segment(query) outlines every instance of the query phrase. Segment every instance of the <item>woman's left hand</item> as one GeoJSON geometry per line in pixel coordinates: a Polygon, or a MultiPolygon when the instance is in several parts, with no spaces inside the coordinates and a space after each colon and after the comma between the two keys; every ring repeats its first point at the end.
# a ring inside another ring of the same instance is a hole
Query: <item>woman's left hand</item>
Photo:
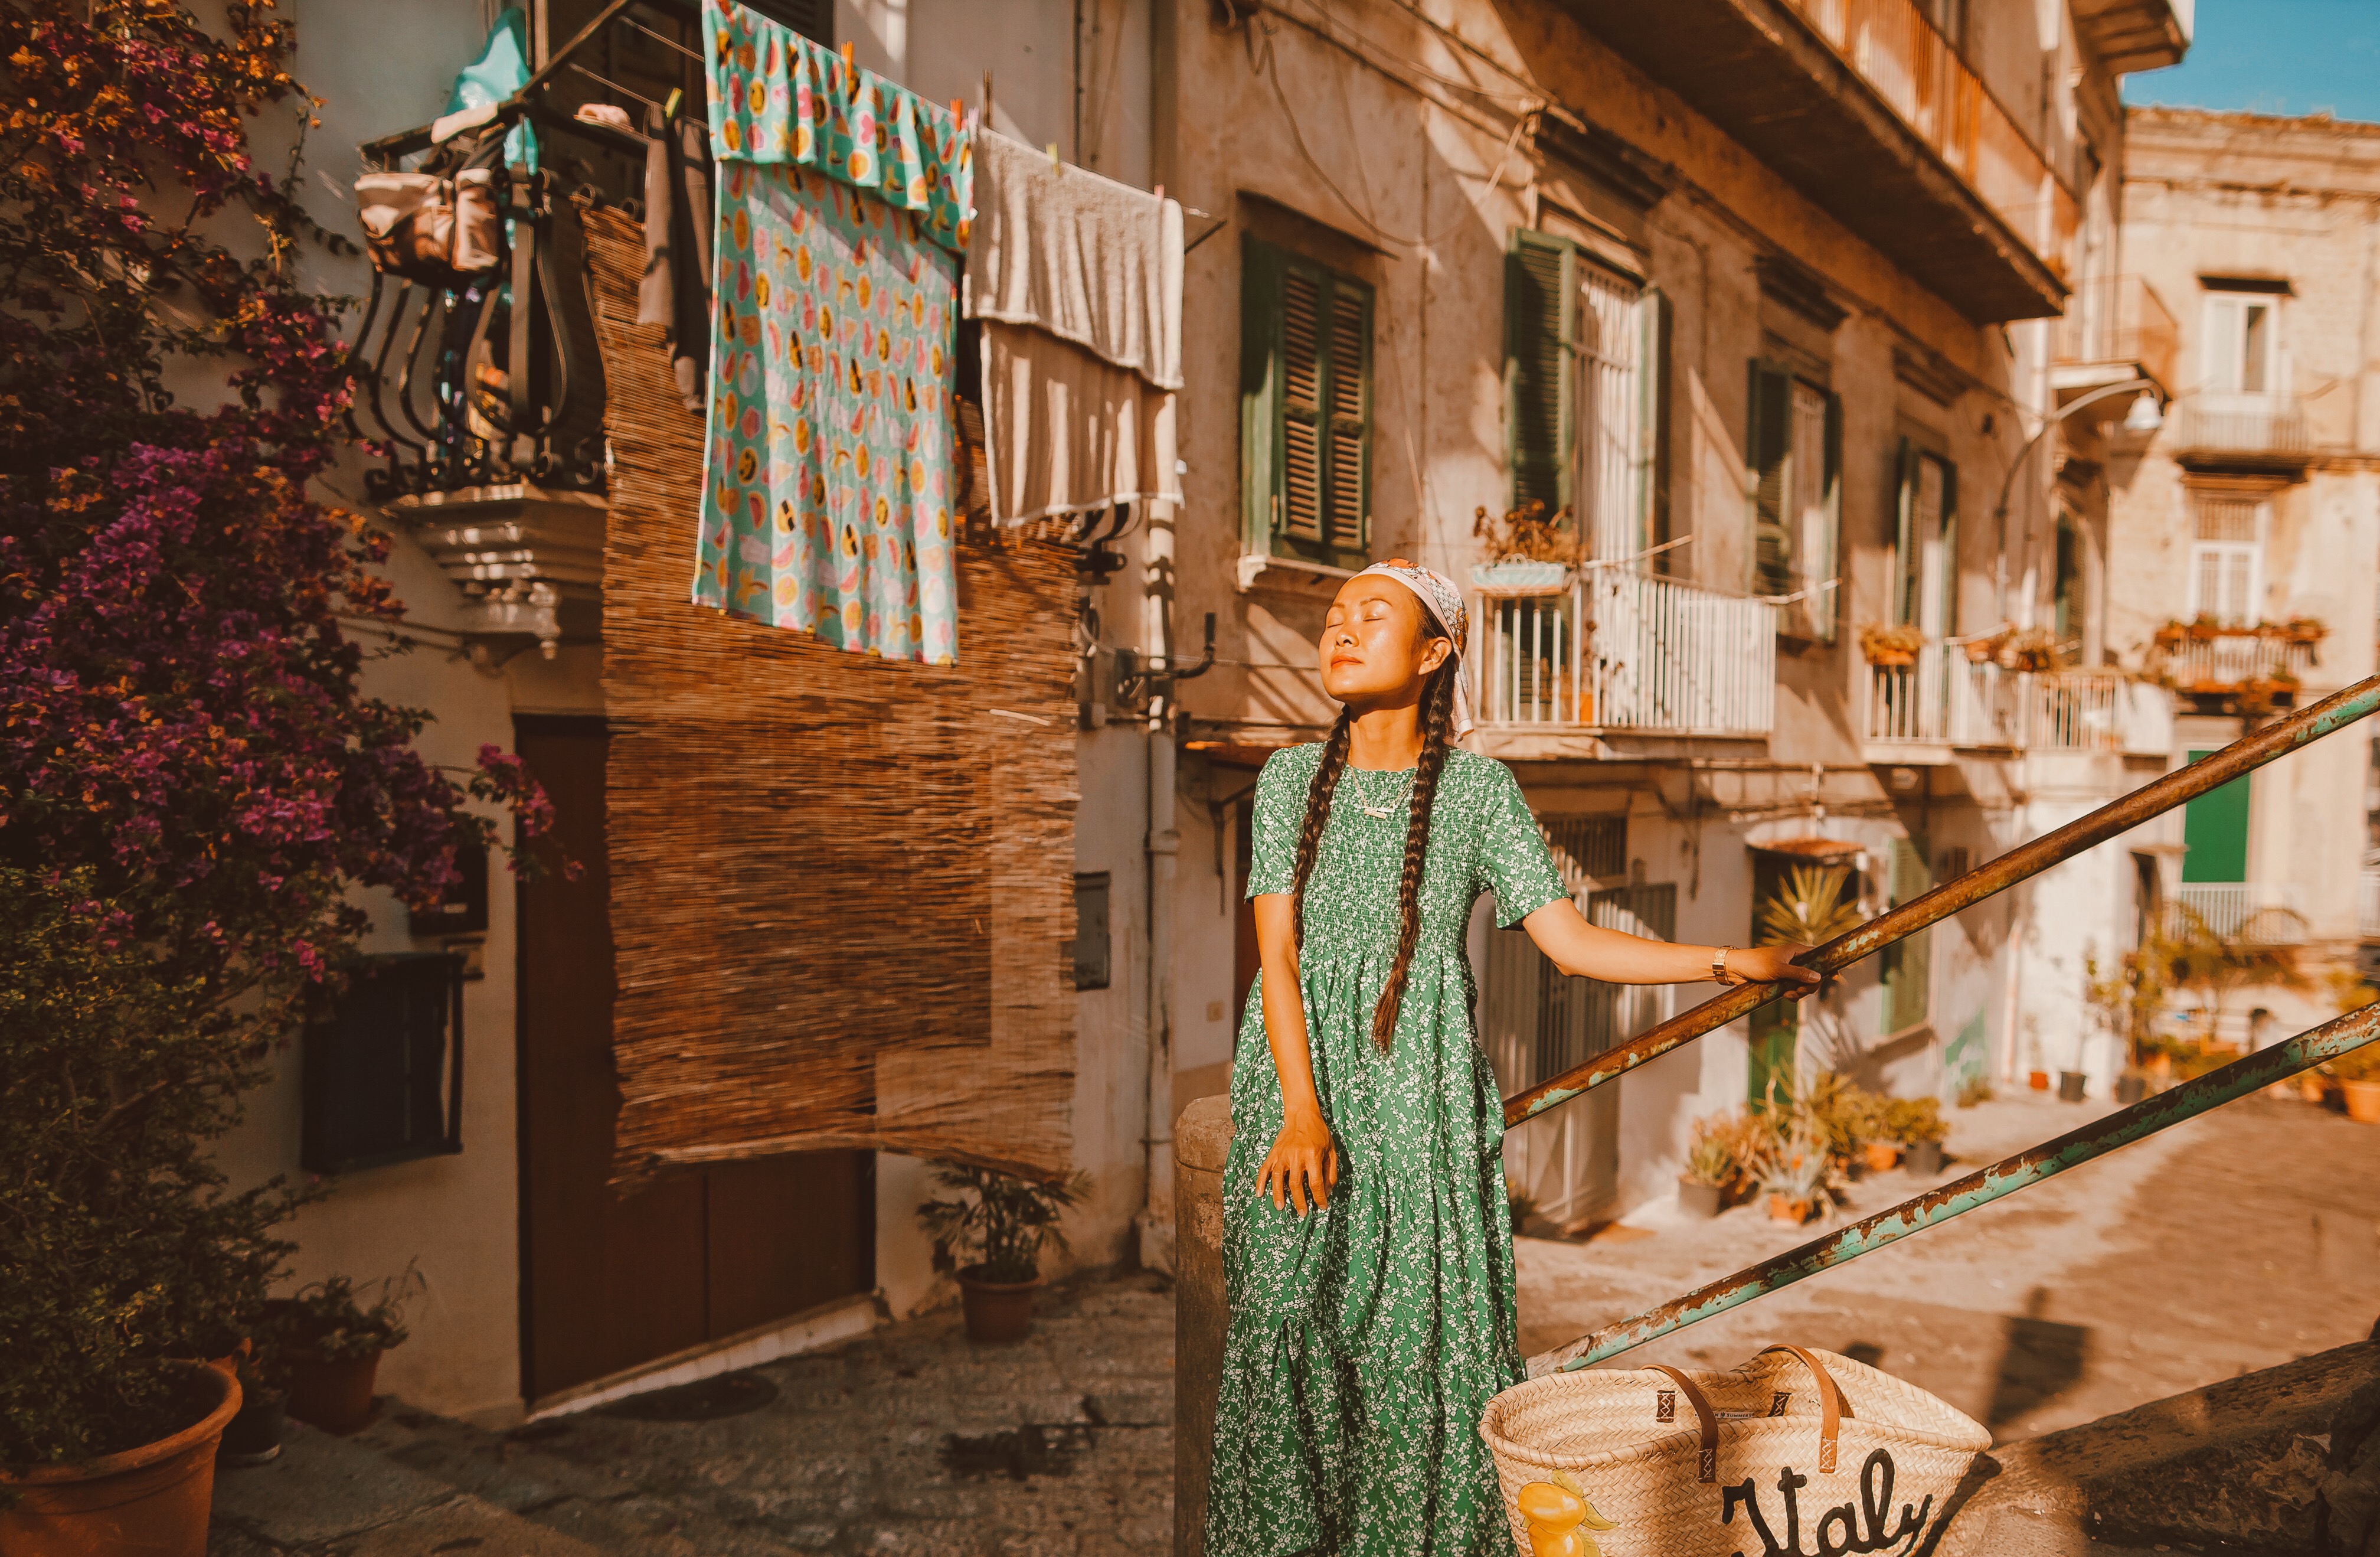
{"type": "Polygon", "coordinates": [[[1815,970],[1797,965],[1793,960],[1813,949],[1802,943],[1782,943],[1729,950],[1726,964],[1730,983],[1771,982],[1786,984],[1787,998],[1798,1001],[1817,989],[1821,978],[1815,970]]]}

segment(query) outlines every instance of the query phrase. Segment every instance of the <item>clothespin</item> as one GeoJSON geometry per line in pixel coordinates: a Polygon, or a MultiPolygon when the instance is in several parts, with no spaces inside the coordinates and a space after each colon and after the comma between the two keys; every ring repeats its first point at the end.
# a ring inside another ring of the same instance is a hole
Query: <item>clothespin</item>
{"type": "Polygon", "coordinates": [[[960,98],[953,98],[949,103],[950,111],[954,123],[964,124],[965,120],[965,115],[960,98]]]}
{"type": "Polygon", "coordinates": [[[856,98],[859,85],[854,54],[854,43],[846,39],[841,45],[841,54],[846,79],[845,94],[856,98]]]}
{"type": "Polygon", "coordinates": [[[1165,188],[1160,182],[1155,186],[1153,191],[1153,199],[1161,205],[1165,197],[1164,193],[1165,188]]]}
{"type": "Polygon", "coordinates": [[[1052,169],[1053,174],[1059,173],[1062,168],[1057,143],[1051,140],[1046,147],[1052,169]]]}
{"type": "Polygon", "coordinates": [[[677,116],[684,99],[684,89],[673,89],[670,93],[662,108],[662,116],[665,123],[672,121],[677,116]]]}

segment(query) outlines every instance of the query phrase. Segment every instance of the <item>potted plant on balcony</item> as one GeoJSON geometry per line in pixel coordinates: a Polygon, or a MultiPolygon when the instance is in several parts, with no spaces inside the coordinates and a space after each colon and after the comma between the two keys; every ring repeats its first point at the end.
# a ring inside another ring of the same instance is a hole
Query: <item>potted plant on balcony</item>
{"type": "Polygon", "coordinates": [[[2277,625],[2277,636],[2289,643],[2311,646],[2319,643],[2328,636],[2327,626],[2317,618],[2301,615],[2292,617],[2277,625]]]}
{"type": "Polygon", "coordinates": [[[1866,624],[1860,628],[1858,638],[1860,650],[1866,663],[1873,666],[1912,666],[1925,644],[1924,634],[1915,626],[1907,624],[1866,624]]]}
{"type": "Polygon", "coordinates": [[[1564,586],[1585,551],[1566,507],[1548,516],[1543,501],[1534,500],[1505,514],[1500,521],[1491,518],[1484,505],[1475,508],[1474,534],[1480,541],[1486,560],[1472,568],[1473,584],[1490,594],[1524,595],[1556,593],[1564,586]]]}
{"type": "Polygon", "coordinates": [[[1963,644],[1964,653],[1971,663],[1983,664],[1993,663],[2014,630],[2012,624],[2006,624],[1991,634],[1967,639],[1963,644]]]}
{"type": "Polygon", "coordinates": [[[920,1222],[934,1243],[934,1268],[952,1273],[961,1288],[967,1334],[978,1344],[1021,1341],[1029,1327],[1034,1294],[1041,1283],[1038,1258],[1046,1246],[1066,1247],[1059,1218],[1088,1191],[1088,1178],[1084,1174],[1040,1181],[970,1165],[943,1163],[936,1166],[935,1182],[953,1194],[922,1202],[917,1210],[920,1222]],[[958,1260],[970,1252],[978,1257],[965,1265],[958,1260]]]}
{"type": "Polygon", "coordinates": [[[2056,669],[2058,662],[2058,641],[2054,632],[2042,626],[2009,630],[1996,651],[1995,660],[2005,670],[2020,673],[2039,673],[2056,669]]]}

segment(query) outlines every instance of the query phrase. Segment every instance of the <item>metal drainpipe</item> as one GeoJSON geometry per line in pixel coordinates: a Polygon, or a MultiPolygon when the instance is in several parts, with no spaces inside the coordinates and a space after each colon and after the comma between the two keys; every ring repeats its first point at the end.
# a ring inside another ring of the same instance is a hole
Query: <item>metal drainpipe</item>
{"type": "MultiPolygon", "coordinates": [[[[1175,825],[1175,750],[1171,728],[1171,680],[1149,705],[1148,762],[1148,963],[1147,993],[1146,1203],[1138,1221],[1140,1262],[1145,1267],[1172,1273],[1174,1235],[1170,1003],[1173,893],[1179,834],[1175,825]]],[[[1154,504],[1146,541],[1147,592],[1146,640],[1150,655],[1164,655],[1168,669],[1173,668],[1168,596],[1173,580],[1173,531],[1170,504],[1159,514],[1154,504]]]]}

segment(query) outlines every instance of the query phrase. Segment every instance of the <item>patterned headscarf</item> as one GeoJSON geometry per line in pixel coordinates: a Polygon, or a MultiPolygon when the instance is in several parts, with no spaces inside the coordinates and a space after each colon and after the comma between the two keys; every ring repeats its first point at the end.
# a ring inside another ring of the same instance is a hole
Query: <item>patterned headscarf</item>
{"type": "Polygon", "coordinates": [[[1468,614],[1459,588],[1447,576],[1399,557],[1366,567],[1356,576],[1379,575],[1393,578],[1413,591],[1444,631],[1452,647],[1448,667],[1454,677],[1451,737],[1459,741],[1474,728],[1468,678],[1461,663],[1467,642],[1468,614]]]}

